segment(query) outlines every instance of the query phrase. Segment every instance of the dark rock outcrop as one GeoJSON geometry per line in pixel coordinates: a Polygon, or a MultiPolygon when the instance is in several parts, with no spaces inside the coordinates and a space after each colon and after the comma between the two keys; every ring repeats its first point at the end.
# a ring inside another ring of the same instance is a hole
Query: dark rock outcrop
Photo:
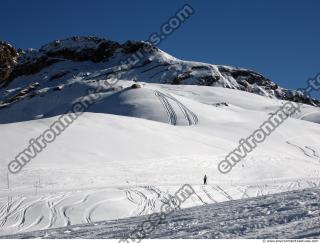
{"type": "Polygon", "coordinates": [[[48,44],[40,48],[39,52],[44,54],[49,57],[66,59],[76,61],[88,61],[99,62],[104,60],[112,56],[115,51],[121,46],[119,43],[96,37],[82,37],[76,36],[70,38],[59,41],[55,41],[48,44]]]}
{"type": "Polygon", "coordinates": [[[0,87],[4,84],[9,77],[15,66],[18,55],[17,51],[10,45],[2,41],[0,41],[0,87]]]}
{"type": "MultiPolygon", "coordinates": [[[[60,59],[55,58],[51,58],[47,56],[42,56],[38,58],[29,62],[19,62],[11,73],[7,80],[8,83],[10,81],[17,77],[25,75],[29,75],[34,74],[51,65],[55,63],[60,61],[60,59]]],[[[18,61],[20,59],[19,57],[18,61]]]]}
{"type": "Polygon", "coordinates": [[[293,90],[287,90],[280,87],[276,84],[262,75],[250,70],[237,68],[233,68],[224,66],[219,66],[218,68],[220,72],[224,76],[231,76],[236,80],[239,85],[241,90],[259,94],[259,89],[257,91],[257,86],[261,91],[262,89],[269,94],[274,96],[279,99],[297,102],[307,104],[314,106],[320,106],[320,102],[319,101],[308,96],[301,92],[293,90]],[[256,90],[254,90],[253,85],[256,87],[256,90]]]}

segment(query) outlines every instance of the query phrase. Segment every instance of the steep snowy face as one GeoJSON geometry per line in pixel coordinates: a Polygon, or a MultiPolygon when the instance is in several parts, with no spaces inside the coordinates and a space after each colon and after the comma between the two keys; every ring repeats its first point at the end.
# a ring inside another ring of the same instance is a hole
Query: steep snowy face
{"type": "MultiPolygon", "coordinates": [[[[33,91],[53,86],[51,80],[60,80],[59,85],[68,84],[73,78],[79,81],[91,78],[107,79],[109,75],[117,74],[116,79],[140,81],[150,83],[202,85],[236,89],[268,97],[298,102],[315,106],[319,106],[320,102],[307,96],[300,91],[289,90],[282,88],[267,78],[253,71],[245,69],[219,65],[214,65],[180,60],[143,41],[129,41],[123,44],[96,37],[75,37],[62,40],[57,40],[43,46],[38,50],[30,49],[17,54],[13,48],[0,49],[0,54],[10,52],[8,61],[1,61],[0,65],[6,67],[4,75],[0,75],[0,81],[2,81],[3,90],[11,89],[15,90],[28,87],[36,82],[40,84],[33,91]],[[88,77],[84,78],[84,71],[88,77]]],[[[8,99],[2,95],[0,99],[3,105],[8,99]]]]}

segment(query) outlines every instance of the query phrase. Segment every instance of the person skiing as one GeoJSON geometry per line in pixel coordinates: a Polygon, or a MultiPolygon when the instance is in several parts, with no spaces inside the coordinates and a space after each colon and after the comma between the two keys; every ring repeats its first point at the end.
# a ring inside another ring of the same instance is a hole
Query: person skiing
{"type": "Polygon", "coordinates": [[[208,184],[207,183],[207,176],[205,174],[203,180],[204,181],[204,185],[208,184]]]}

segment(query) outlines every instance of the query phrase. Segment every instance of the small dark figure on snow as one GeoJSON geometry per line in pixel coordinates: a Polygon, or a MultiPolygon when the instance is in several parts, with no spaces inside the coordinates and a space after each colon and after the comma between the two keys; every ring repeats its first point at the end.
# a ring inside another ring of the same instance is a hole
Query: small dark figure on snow
{"type": "Polygon", "coordinates": [[[203,179],[204,183],[205,186],[207,183],[207,176],[205,175],[203,179]]]}

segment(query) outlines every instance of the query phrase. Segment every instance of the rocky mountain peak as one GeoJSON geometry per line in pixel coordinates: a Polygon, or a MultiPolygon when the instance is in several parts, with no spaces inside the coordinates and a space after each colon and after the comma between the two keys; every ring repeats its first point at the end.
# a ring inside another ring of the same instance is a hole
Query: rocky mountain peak
{"type": "MultiPolygon", "coordinates": [[[[89,36],[74,36],[69,38],[53,41],[37,49],[30,49],[23,51],[17,51],[10,45],[0,41],[0,87],[6,86],[17,78],[36,74],[56,63],[69,62],[79,63],[79,73],[82,72],[80,63],[84,61],[97,63],[95,72],[100,72],[99,69],[106,67],[110,69],[107,74],[115,73],[114,68],[120,68],[122,63],[132,63],[124,70],[117,70],[116,72],[121,74],[121,79],[134,80],[153,83],[180,84],[211,86],[217,86],[226,88],[237,89],[267,97],[294,101],[316,106],[320,105],[319,101],[307,96],[299,91],[285,89],[280,87],[269,79],[254,71],[246,69],[221,65],[215,65],[197,62],[193,62],[180,60],[166,53],[149,43],[142,41],[128,41],[122,44],[104,38],[89,36]]],[[[52,77],[59,77],[63,73],[67,73],[69,70],[63,70],[53,74],[52,77]]],[[[73,72],[75,76],[79,74],[73,72]]],[[[38,82],[42,80],[35,80],[38,82]]]]}

